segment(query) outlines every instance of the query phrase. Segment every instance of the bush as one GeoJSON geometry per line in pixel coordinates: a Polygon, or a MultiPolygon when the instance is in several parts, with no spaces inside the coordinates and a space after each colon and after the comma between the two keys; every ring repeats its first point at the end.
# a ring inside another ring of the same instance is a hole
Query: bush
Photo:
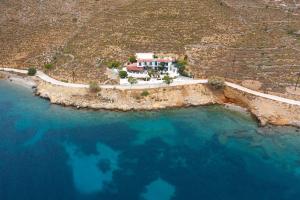
{"type": "Polygon", "coordinates": [[[183,59],[185,60],[177,60],[176,63],[178,67],[185,66],[187,65],[187,60],[183,59]]]}
{"type": "Polygon", "coordinates": [[[132,77],[129,77],[128,80],[128,82],[132,85],[137,83],[137,79],[132,77]]]}
{"type": "Polygon", "coordinates": [[[161,62],[158,67],[159,72],[160,71],[163,71],[166,67],[165,68],[166,64],[165,62],[161,62]]]}
{"type": "Polygon", "coordinates": [[[169,77],[171,76],[165,75],[163,78],[163,80],[165,83],[169,85],[170,84],[173,82],[173,78],[169,77]]]}
{"type": "Polygon", "coordinates": [[[111,69],[120,67],[121,63],[117,61],[112,61],[107,63],[108,68],[110,68],[111,69]]]}
{"type": "Polygon", "coordinates": [[[119,77],[122,79],[127,78],[128,74],[126,71],[119,71],[119,77]]]}
{"type": "Polygon", "coordinates": [[[48,63],[43,66],[48,70],[49,70],[53,68],[53,64],[52,63],[48,63]]]}
{"type": "Polygon", "coordinates": [[[37,72],[37,70],[35,68],[31,67],[28,69],[28,75],[30,76],[34,76],[37,72]]]}
{"type": "Polygon", "coordinates": [[[224,78],[215,76],[213,76],[208,79],[208,83],[212,88],[217,90],[222,89],[225,87],[225,82],[224,78]]]}
{"type": "Polygon", "coordinates": [[[178,69],[178,73],[183,76],[189,77],[188,73],[184,70],[186,70],[187,60],[185,59],[183,60],[178,60],[176,61],[176,65],[178,69]]]}
{"type": "Polygon", "coordinates": [[[130,56],[132,57],[128,57],[130,58],[128,59],[130,63],[134,63],[137,62],[136,57],[134,56],[130,56]]]}
{"type": "Polygon", "coordinates": [[[149,92],[146,90],[144,90],[141,94],[141,96],[145,97],[149,95],[149,92]]]}
{"type": "Polygon", "coordinates": [[[89,88],[90,92],[98,92],[100,89],[99,85],[97,84],[99,83],[94,82],[90,82],[89,84],[89,88]]]}

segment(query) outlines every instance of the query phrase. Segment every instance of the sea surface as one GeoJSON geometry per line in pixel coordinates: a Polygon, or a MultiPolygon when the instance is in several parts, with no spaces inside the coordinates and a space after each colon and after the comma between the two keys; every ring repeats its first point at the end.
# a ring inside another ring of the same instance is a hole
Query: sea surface
{"type": "Polygon", "coordinates": [[[255,120],[250,115],[227,110],[220,106],[216,106],[148,112],[120,112],[77,110],[50,104],[47,100],[33,96],[31,90],[0,80],[0,200],[143,200],[253,200],[283,200],[287,199],[296,200],[300,199],[300,131],[294,128],[282,127],[259,128],[255,120]]]}

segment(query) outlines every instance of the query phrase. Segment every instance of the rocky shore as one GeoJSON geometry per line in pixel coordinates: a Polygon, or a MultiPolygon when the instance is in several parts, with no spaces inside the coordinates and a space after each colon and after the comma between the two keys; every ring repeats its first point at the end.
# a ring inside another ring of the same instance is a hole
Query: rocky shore
{"type": "Polygon", "coordinates": [[[36,93],[41,97],[49,99],[51,103],[80,108],[105,109],[126,111],[135,110],[149,110],[179,107],[195,106],[213,104],[220,104],[224,101],[222,93],[217,94],[205,86],[200,84],[198,85],[190,85],[169,87],[146,89],[128,89],[124,90],[118,89],[102,89],[95,93],[90,92],[88,89],[80,88],[67,88],[53,85],[46,83],[42,83],[38,85],[36,93]]]}
{"type": "Polygon", "coordinates": [[[249,111],[255,116],[263,127],[268,124],[279,125],[288,125],[300,127],[300,106],[294,106],[255,96],[227,87],[222,91],[218,91],[211,89],[207,84],[198,84],[177,86],[147,89],[102,89],[97,92],[92,93],[88,89],[82,88],[69,88],[60,86],[56,86],[30,77],[20,77],[22,76],[3,74],[6,78],[18,84],[26,85],[29,87],[36,87],[35,94],[41,97],[48,99],[51,103],[66,106],[72,106],[78,108],[103,109],[124,111],[137,110],[149,110],[203,105],[218,104],[224,105],[230,109],[236,110],[244,112],[249,111]]]}
{"type": "Polygon", "coordinates": [[[15,84],[20,85],[27,88],[36,88],[38,81],[37,79],[32,77],[22,76],[6,72],[1,72],[0,75],[0,79],[5,79],[9,81],[14,83],[15,84]]]}

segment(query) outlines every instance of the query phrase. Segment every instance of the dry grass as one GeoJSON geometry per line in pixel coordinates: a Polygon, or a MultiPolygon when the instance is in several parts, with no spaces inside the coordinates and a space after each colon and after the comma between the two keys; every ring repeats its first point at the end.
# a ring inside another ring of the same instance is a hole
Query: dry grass
{"type": "Polygon", "coordinates": [[[237,82],[247,79],[261,81],[263,90],[281,91],[287,86],[292,84],[296,72],[300,70],[300,40],[299,36],[291,34],[291,30],[300,30],[300,20],[299,16],[292,14],[300,11],[293,8],[293,1],[287,1],[291,9],[289,13],[273,0],[266,4],[264,0],[135,0],[58,0],[42,2],[32,0],[24,1],[16,1],[2,0],[0,4],[0,10],[3,14],[0,18],[0,41],[4,48],[0,53],[0,65],[7,65],[20,67],[37,66],[41,68],[46,63],[54,63],[54,69],[47,71],[50,75],[60,80],[89,83],[90,81],[105,82],[107,78],[103,61],[112,60],[124,61],[130,55],[136,52],[146,51],[167,52],[188,55],[191,69],[197,77],[222,76],[237,82]]]}

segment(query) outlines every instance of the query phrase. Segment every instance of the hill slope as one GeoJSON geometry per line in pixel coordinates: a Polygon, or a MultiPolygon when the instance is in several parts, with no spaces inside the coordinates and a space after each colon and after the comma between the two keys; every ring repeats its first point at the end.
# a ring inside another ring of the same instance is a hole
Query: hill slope
{"type": "Polygon", "coordinates": [[[295,1],[249,0],[144,0],[63,0],[44,1],[38,0],[15,1],[9,0],[1,0],[0,5],[0,12],[4,13],[0,18],[0,41],[3,47],[0,53],[0,65],[6,65],[20,67],[36,66],[41,67],[46,63],[53,63],[54,69],[47,71],[50,75],[60,79],[78,82],[88,82],[93,79],[103,83],[106,79],[105,67],[101,64],[103,60],[117,59],[123,61],[130,55],[142,51],[148,51],[169,52],[188,55],[191,71],[198,77],[205,77],[213,75],[223,76],[238,82],[247,79],[256,79],[263,82],[263,89],[283,92],[284,88],[294,82],[296,78],[296,72],[300,70],[300,36],[295,33],[300,29],[300,12],[295,1]]]}

